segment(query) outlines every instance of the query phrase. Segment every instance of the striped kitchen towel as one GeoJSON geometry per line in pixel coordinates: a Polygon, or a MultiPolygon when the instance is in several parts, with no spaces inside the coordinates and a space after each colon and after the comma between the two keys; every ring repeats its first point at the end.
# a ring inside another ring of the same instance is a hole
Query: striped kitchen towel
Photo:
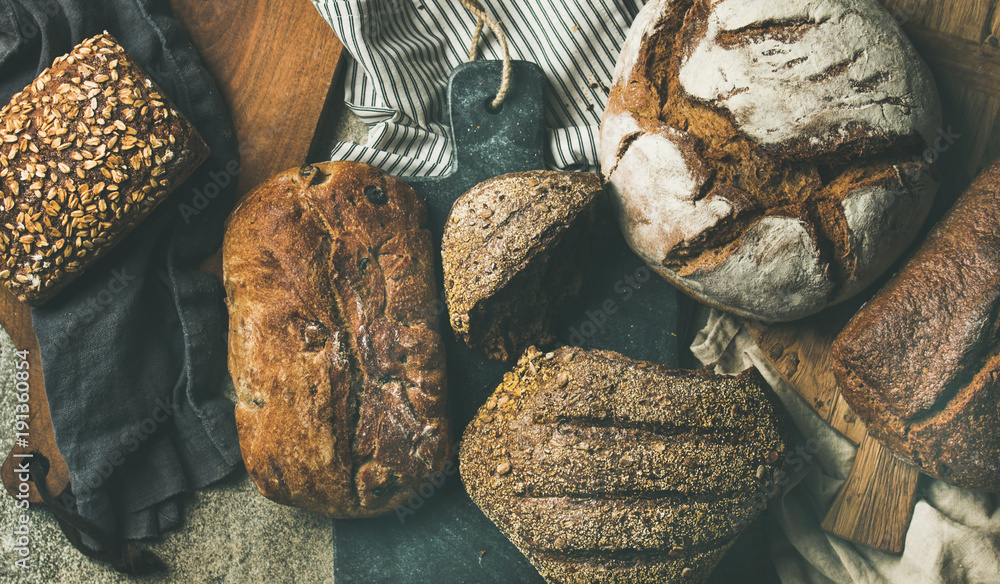
{"type": "MultiPolygon", "coordinates": [[[[370,163],[399,176],[437,176],[449,171],[453,158],[447,115],[446,91],[449,75],[456,66],[468,60],[470,43],[477,19],[456,0],[312,0],[353,58],[346,64],[346,103],[369,126],[368,143],[363,146],[346,142],[337,144],[329,156],[334,160],[352,160],[370,163]]],[[[600,122],[621,42],[645,0],[533,0],[529,2],[498,0],[486,4],[486,12],[500,22],[508,39],[512,59],[529,60],[539,65],[547,75],[545,113],[547,146],[546,165],[552,169],[598,171],[597,148],[600,122]]],[[[479,46],[481,59],[503,59],[502,50],[494,35],[485,28],[479,46]]]]}

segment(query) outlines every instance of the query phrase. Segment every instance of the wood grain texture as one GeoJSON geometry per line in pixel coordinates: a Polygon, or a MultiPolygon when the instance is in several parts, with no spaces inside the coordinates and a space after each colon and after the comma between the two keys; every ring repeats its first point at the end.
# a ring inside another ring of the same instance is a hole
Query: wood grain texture
{"type": "Polygon", "coordinates": [[[853,301],[827,310],[813,317],[793,323],[774,325],[746,322],[747,329],[781,376],[830,425],[860,447],[850,474],[822,523],[823,529],[837,536],[889,553],[901,554],[916,495],[918,471],[895,456],[869,436],[863,422],[859,420],[840,393],[830,365],[830,351],[834,338],[858,308],[860,303],[853,301]]]}
{"type": "Polygon", "coordinates": [[[840,393],[830,365],[830,352],[832,341],[850,318],[857,306],[852,304],[839,306],[802,321],[770,325],[746,321],[745,325],[758,345],[780,374],[826,422],[856,444],[860,444],[866,433],[864,425],[851,410],[840,393]]]}
{"type": "Polygon", "coordinates": [[[854,542],[898,555],[903,551],[907,529],[913,513],[919,476],[918,469],[904,462],[866,433],[859,448],[853,468],[822,524],[824,530],[854,542]]]}
{"type": "MultiPolygon", "coordinates": [[[[49,492],[58,496],[64,492],[69,483],[68,469],[56,446],[44,386],[39,348],[31,323],[30,308],[16,299],[5,287],[0,287],[0,324],[9,334],[17,351],[28,350],[29,395],[28,447],[20,447],[15,445],[0,469],[0,477],[9,494],[16,495],[21,482],[15,474],[15,466],[23,460],[12,456],[38,451],[49,460],[50,466],[46,481],[49,492]]],[[[29,502],[34,505],[43,503],[33,484],[29,483],[29,502]]]]}
{"type": "Polygon", "coordinates": [[[938,208],[940,214],[988,163],[1000,154],[1000,37],[1000,0],[881,0],[886,8],[908,35],[936,78],[945,111],[945,125],[953,124],[962,137],[956,143],[952,157],[942,157],[943,193],[939,196],[945,203],[938,208]]]}
{"type": "MultiPolygon", "coordinates": [[[[918,471],[890,453],[869,436],[840,393],[830,369],[830,348],[836,336],[861,304],[878,288],[874,286],[857,298],[798,322],[767,326],[747,322],[748,329],[784,379],[831,425],[860,446],[854,467],[823,522],[824,529],[840,537],[891,553],[901,553],[916,497],[918,471]]],[[[883,0],[888,11],[900,23],[931,70],[937,82],[945,115],[942,131],[959,136],[938,153],[942,187],[923,234],[939,219],[978,173],[1000,153],[1000,0],[969,0],[946,2],[939,0],[883,0]]]]}
{"type": "MultiPolygon", "coordinates": [[[[237,194],[241,195],[273,174],[304,163],[312,143],[317,125],[331,90],[342,52],[342,45],[311,3],[303,0],[246,0],[238,2],[223,0],[170,0],[176,15],[188,33],[216,81],[233,117],[241,156],[241,170],[237,183],[237,194]]],[[[43,381],[37,341],[33,331],[28,307],[18,302],[4,289],[0,294],[0,323],[11,337],[18,349],[29,349],[31,357],[31,440],[29,449],[38,449],[50,459],[49,489],[54,493],[60,494],[69,483],[66,466],[55,445],[43,381]]],[[[7,456],[0,477],[10,493],[18,487],[13,471],[14,457],[7,456]]],[[[221,256],[215,254],[207,259],[202,267],[221,278],[221,256]]],[[[41,502],[32,488],[32,504],[41,502]]],[[[11,454],[22,452],[16,448],[11,454]]]]}
{"type": "Polygon", "coordinates": [[[260,0],[233,2],[222,0],[170,0],[176,15],[185,27],[217,82],[233,118],[241,156],[241,171],[237,184],[238,196],[243,194],[272,175],[304,163],[334,79],[343,46],[311,2],[300,0],[260,0]]]}

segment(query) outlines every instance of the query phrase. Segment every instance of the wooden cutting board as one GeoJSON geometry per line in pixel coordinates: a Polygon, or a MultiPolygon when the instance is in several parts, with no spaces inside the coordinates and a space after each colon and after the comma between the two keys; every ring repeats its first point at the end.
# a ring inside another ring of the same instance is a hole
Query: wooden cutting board
{"type": "MultiPolygon", "coordinates": [[[[796,323],[768,326],[746,322],[749,331],[780,374],[832,426],[860,446],[849,477],[823,521],[823,528],[830,533],[887,552],[901,554],[916,498],[918,471],[894,456],[870,436],[840,394],[830,367],[830,349],[835,337],[868,296],[874,294],[877,284],[857,298],[796,323]]],[[[1000,153],[1000,9],[1000,0],[887,0],[882,2],[905,30],[937,79],[946,116],[943,130],[961,134],[940,155],[942,188],[927,226],[936,221],[979,172],[1000,153]]]]}
{"type": "MultiPolygon", "coordinates": [[[[240,148],[241,170],[237,183],[237,192],[240,196],[272,174],[304,163],[330,92],[342,52],[342,45],[311,3],[303,0],[170,0],[176,16],[189,33],[230,108],[240,148]]],[[[10,335],[17,349],[29,351],[30,390],[30,436],[27,448],[16,446],[3,465],[0,477],[10,493],[15,493],[18,484],[13,471],[16,459],[12,455],[39,450],[51,461],[47,482],[51,492],[61,494],[69,484],[68,470],[55,445],[43,381],[37,341],[32,328],[29,309],[0,286],[0,324],[10,335]]],[[[216,254],[203,267],[221,277],[220,255],[216,254]]],[[[31,504],[42,504],[32,486],[31,504]]]]}

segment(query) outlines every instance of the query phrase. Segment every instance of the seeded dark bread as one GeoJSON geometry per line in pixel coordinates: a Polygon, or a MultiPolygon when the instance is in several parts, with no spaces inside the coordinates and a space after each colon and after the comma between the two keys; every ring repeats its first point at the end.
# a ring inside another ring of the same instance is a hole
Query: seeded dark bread
{"type": "Polygon", "coordinates": [[[599,218],[599,206],[603,199],[603,188],[600,176],[592,173],[545,171],[532,171],[507,174],[482,182],[459,197],[452,207],[443,233],[442,256],[446,297],[451,325],[457,336],[470,346],[483,351],[492,358],[507,361],[515,359],[533,344],[543,345],[553,341],[553,327],[580,289],[588,274],[595,243],[595,227],[599,218]]]}
{"type": "Polygon", "coordinates": [[[34,305],[44,303],[111,248],[175,189],[210,155],[202,138],[160,89],[107,32],[86,40],[58,59],[0,111],[0,258],[6,263],[0,267],[0,280],[22,301],[34,305]]]}
{"type": "Polygon", "coordinates": [[[230,318],[229,367],[237,393],[236,419],[244,464],[261,493],[272,500],[335,517],[370,517],[391,511],[434,473],[440,471],[452,454],[446,403],[445,355],[436,317],[432,245],[425,202],[405,183],[368,164],[330,161],[281,173],[247,194],[231,215],[223,243],[223,268],[230,318]]]}
{"type": "Polygon", "coordinates": [[[565,347],[544,355],[530,348],[466,429],[460,448],[460,475],[472,499],[551,583],[619,582],[634,583],[703,582],[745,526],[759,514],[785,459],[787,426],[780,408],[760,374],[754,368],[736,376],[719,376],[706,370],[688,371],[631,360],[616,353],[565,347]]]}
{"type": "Polygon", "coordinates": [[[767,2],[736,0],[650,0],[637,16],[621,51],[601,128],[600,160],[626,241],[654,270],[695,299],[740,316],[769,322],[799,319],[861,291],[887,269],[913,240],[928,212],[938,185],[931,163],[921,158],[926,144],[939,137],[942,113],[930,73],[899,27],[875,0],[794,0],[767,2]]]}
{"type": "Polygon", "coordinates": [[[960,486],[990,491],[1000,491],[1000,258],[1000,162],[995,162],[976,179],[892,280],[863,307],[838,336],[832,350],[832,366],[841,391],[873,436],[927,473],[960,486]]]}

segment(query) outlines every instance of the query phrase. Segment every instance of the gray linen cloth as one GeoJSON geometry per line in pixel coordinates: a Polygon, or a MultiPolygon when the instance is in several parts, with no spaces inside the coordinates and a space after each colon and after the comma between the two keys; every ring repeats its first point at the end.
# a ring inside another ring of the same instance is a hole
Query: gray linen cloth
{"type": "Polygon", "coordinates": [[[236,139],[228,111],[212,79],[165,0],[0,0],[0,105],[74,45],[105,30],[111,33],[186,115],[212,149],[211,157],[118,245],[50,301],[32,312],[34,330],[39,340],[45,384],[57,446],[69,469],[73,495],[61,500],[109,534],[130,539],[152,537],[181,523],[181,495],[216,481],[242,466],[232,405],[221,393],[225,372],[226,317],[221,288],[213,276],[198,269],[199,262],[221,244],[224,220],[232,205],[239,162],[236,139]],[[209,204],[198,205],[199,192],[215,196],[209,204]]]}

